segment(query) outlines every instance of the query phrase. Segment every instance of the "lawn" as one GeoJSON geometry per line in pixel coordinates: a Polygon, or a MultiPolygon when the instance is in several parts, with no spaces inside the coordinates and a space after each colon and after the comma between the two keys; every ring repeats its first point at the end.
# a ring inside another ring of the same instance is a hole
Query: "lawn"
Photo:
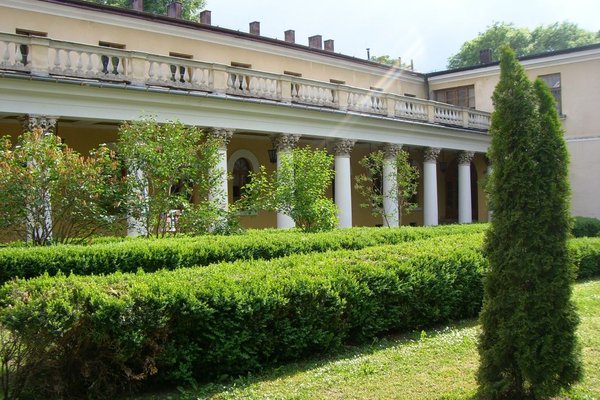
{"type": "MultiPolygon", "coordinates": [[[[452,325],[425,332],[417,332],[407,335],[388,337],[368,345],[348,347],[341,353],[325,358],[319,358],[286,365],[257,374],[216,383],[194,385],[167,393],[140,396],[130,399],[143,400],[194,399],[426,399],[472,399],[476,389],[475,374],[478,363],[476,347],[478,328],[475,320],[466,320],[452,325]]],[[[574,295],[581,319],[578,333],[583,350],[585,379],[559,399],[584,400],[600,398],[600,279],[576,284],[574,295]]]]}

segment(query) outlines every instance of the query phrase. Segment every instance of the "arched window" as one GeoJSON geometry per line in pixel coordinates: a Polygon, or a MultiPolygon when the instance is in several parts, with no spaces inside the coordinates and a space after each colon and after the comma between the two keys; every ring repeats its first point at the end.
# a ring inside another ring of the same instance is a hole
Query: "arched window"
{"type": "Polygon", "coordinates": [[[233,177],[233,200],[234,202],[240,199],[243,193],[243,186],[250,182],[249,174],[252,170],[250,163],[246,158],[238,158],[234,164],[232,173],[233,177]]]}

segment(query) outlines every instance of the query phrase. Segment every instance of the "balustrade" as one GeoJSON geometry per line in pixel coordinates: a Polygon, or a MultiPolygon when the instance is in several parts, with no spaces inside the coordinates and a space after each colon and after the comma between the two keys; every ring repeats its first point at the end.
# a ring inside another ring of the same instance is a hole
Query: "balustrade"
{"type": "Polygon", "coordinates": [[[0,33],[0,70],[19,71],[44,76],[50,75],[125,82],[133,84],[181,88],[188,90],[197,90],[256,98],[310,105],[386,116],[392,118],[398,118],[457,126],[486,131],[490,124],[490,113],[466,109],[442,103],[376,91],[281,75],[173,57],[134,52],[107,47],[86,45],[50,39],[0,33]],[[283,98],[282,84],[286,90],[283,98]]]}
{"type": "Polygon", "coordinates": [[[180,88],[211,91],[212,87],[212,73],[210,65],[192,60],[179,60],[168,57],[153,56],[149,56],[145,63],[145,69],[147,77],[146,83],[150,85],[176,87],[180,88]]]}
{"type": "Polygon", "coordinates": [[[377,114],[387,114],[387,104],[386,99],[382,93],[369,91],[363,91],[353,88],[348,94],[348,110],[355,111],[377,114]]]}
{"type": "Polygon", "coordinates": [[[0,60],[0,68],[9,70],[22,71],[30,71],[30,64],[28,59],[29,49],[27,37],[12,35],[0,34],[0,54],[2,54],[2,58],[0,60]]]}
{"type": "Polygon", "coordinates": [[[434,107],[434,122],[451,125],[463,126],[462,109],[458,108],[448,105],[436,104],[434,107]]]}
{"type": "Polygon", "coordinates": [[[263,98],[277,100],[281,99],[281,92],[280,83],[277,75],[267,74],[253,71],[249,71],[237,68],[228,68],[227,93],[231,94],[240,95],[251,97],[263,98]]]}
{"type": "Polygon", "coordinates": [[[337,108],[339,107],[339,102],[338,93],[335,85],[329,85],[325,83],[318,83],[297,79],[293,79],[291,85],[291,94],[293,102],[304,104],[337,108]]]}

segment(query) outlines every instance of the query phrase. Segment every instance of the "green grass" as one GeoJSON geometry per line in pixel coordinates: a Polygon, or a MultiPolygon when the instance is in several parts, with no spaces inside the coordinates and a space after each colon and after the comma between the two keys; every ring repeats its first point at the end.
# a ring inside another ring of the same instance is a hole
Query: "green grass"
{"type": "MultiPolygon", "coordinates": [[[[463,400],[472,399],[476,390],[475,374],[478,364],[476,345],[478,330],[475,320],[470,320],[426,332],[417,332],[407,335],[386,338],[365,346],[347,347],[341,354],[286,365],[257,374],[217,383],[199,384],[167,393],[138,396],[136,400],[213,399],[410,399],[430,399],[463,400]]],[[[581,319],[578,333],[583,350],[585,373],[584,380],[559,398],[574,400],[600,399],[600,279],[576,284],[574,295],[581,319]]]]}

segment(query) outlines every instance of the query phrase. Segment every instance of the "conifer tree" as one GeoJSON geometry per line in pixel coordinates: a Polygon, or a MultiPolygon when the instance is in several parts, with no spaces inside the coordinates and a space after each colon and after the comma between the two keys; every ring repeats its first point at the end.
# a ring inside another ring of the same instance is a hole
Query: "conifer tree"
{"type": "Polygon", "coordinates": [[[552,396],[580,379],[582,372],[575,334],[578,318],[573,304],[570,299],[574,275],[567,251],[567,242],[570,226],[568,170],[568,155],[553,97],[542,81],[531,84],[511,49],[506,46],[502,51],[500,80],[493,95],[495,109],[490,130],[492,142],[489,154],[493,167],[488,187],[490,208],[495,212],[486,237],[485,249],[490,265],[485,281],[484,303],[480,318],[482,326],[479,348],[481,362],[478,373],[479,391],[480,397],[486,399],[537,399],[552,396]]]}

